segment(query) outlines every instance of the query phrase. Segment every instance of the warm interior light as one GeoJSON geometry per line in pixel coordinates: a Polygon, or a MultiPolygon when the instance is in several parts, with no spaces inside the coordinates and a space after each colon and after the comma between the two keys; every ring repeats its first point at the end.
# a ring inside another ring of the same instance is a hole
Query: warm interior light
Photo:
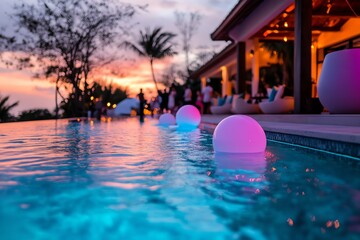
{"type": "Polygon", "coordinates": [[[311,44],[311,48],[314,49],[315,48],[314,44],[311,44]]]}
{"type": "Polygon", "coordinates": [[[326,14],[329,14],[331,10],[332,6],[332,4],[331,0],[328,0],[328,2],[326,6],[327,6],[327,9],[326,14]]]}
{"type": "Polygon", "coordinates": [[[289,15],[285,12],[282,14],[283,18],[285,18],[289,15]]]}
{"type": "Polygon", "coordinates": [[[288,40],[286,36],[283,38],[284,43],[285,42],[289,41],[288,40]]]}
{"type": "Polygon", "coordinates": [[[284,27],[288,27],[288,24],[285,20],[284,25],[284,27]]]}
{"type": "Polygon", "coordinates": [[[250,57],[253,57],[254,55],[254,50],[250,50],[250,54],[249,52],[250,57]]]}

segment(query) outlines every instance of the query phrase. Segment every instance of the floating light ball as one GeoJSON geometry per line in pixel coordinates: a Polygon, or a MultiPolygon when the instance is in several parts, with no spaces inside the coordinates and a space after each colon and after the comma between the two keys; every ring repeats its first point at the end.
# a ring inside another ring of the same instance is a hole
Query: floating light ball
{"type": "Polygon", "coordinates": [[[195,107],[192,105],[186,105],[182,107],[181,107],[176,114],[176,122],[180,128],[195,128],[199,125],[201,120],[201,116],[199,110],[195,107]]]}
{"type": "Polygon", "coordinates": [[[159,124],[162,125],[166,126],[171,125],[175,125],[176,123],[175,117],[172,114],[168,113],[164,113],[166,114],[162,114],[159,119],[159,124]]]}
{"type": "Polygon", "coordinates": [[[266,147],[266,137],[264,131],[257,121],[250,117],[243,115],[234,115],[224,119],[219,123],[215,129],[213,136],[213,145],[215,152],[226,153],[255,153],[264,152],[266,147]]]}

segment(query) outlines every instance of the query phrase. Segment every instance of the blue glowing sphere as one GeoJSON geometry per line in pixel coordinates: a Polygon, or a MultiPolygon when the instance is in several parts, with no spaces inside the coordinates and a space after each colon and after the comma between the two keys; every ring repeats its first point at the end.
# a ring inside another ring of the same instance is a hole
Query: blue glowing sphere
{"type": "Polygon", "coordinates": [[[166,114],[162,114],[159,118],[159,124],[162,125],[166,126],[171,125],[175,125],[176,123],[175,117],[172,114],[168,113],[164,113],[166,114]]]}
{"type": "Polygon", "coordinates": [[[265,132],[257,121],[250,117],[243,115],[234,115],[224,119],[219,123],[215,129],[213,136],[213,145],[215,152],[230,153],[255,153],[264,152],[266,147],[266,139],[265,132]]]}
{"type": "Polygon", "coordinates": [[[185,105],[178,110],[176,114],[176,122],[180,128],[197,128],[200,123],[201,119],[201,115],[198,109],[192,105],[185,105]]]}

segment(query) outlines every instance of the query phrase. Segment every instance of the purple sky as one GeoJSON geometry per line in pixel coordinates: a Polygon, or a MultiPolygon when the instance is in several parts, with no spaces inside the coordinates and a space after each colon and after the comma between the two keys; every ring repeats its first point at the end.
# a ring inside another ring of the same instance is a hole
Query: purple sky
{"type": "MultiPolygon", "coordinates": [[[[238,2],[234,0],[143,0],[123,1],[135,4],[149,4],[148,11],[134,17],[134,21],[139,22],[138,29],[143,29],[147,27],[163,26],[164,30],[177,33],[178,31],[175,25],[175,11],[185,12],[194,11],[198,11],[202,18],[199,28],[192,40],[192,52],[200,51],[201,47],[205,46],[218,52],[227,44],[224,42],[214,42],[210,39],[210,35],[234,6],[238,2]]],[[[37,80],[31,79],[31,71],[19,71],[12,69],[6,69],[0,62],[0,94],[5,95],[10,95],[10,102],[19,101],[19,106],[15,108],[12,113],[16,115],[23,110],[33,108],[46,108],[53,110],[55,106],[54,99],[54,84],[44,80],[37,80]]],[[[130,88],[131,95],[138,91],[139,85],[149,89],[153,88],[149,66],[145,59],[136,58],[136,62],[132,67],[134,71],[128,72],[126,77],[122,78],[105,78],[108,80],[130,88]]],[[[0,0],[1,5],[0,14],[0,26],[5,27],[7,32],[11,30],[11,22],[8,16],[15,1],[11,0],[0,0]]],[[[185,61],[183,53],[173,58],[165,60],[165,63],[157,62],[155,68],[159,76],[162,70],[167,65],[174,63],[178,66],[183,66],[185,61]]],[[[36,2],[36,0],[27,0],[24,2],[36,2]]],[[[179,36],[175,41],[180,44],[179,36]]],[[[182,53],[179,45],[177,51],[182,53]]],[[[139,31],[135,30],[135,34],[139,31]]],[[[4,28],[0,30],[4,31],[4,28]]]]}

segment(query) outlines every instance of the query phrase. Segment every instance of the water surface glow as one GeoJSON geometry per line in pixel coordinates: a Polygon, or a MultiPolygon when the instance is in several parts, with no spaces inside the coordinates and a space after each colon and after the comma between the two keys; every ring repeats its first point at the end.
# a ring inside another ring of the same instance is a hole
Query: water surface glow
{"type": "Polygon", "coordinates": [[[358,239],[360,235],[360,164],[334,156],[305,149],[269,142],[264,156],[257,156],[254,160],[234,164],[227,158],[214,155],[212,147],[212,135],[200,130],[184,131],[156,126],[156,121],[148,120],[141,125],[135,117],[112,122],[72,123],[65,121],[46,121],[0,124],[0,239],[193,239],[358,239]]]}

